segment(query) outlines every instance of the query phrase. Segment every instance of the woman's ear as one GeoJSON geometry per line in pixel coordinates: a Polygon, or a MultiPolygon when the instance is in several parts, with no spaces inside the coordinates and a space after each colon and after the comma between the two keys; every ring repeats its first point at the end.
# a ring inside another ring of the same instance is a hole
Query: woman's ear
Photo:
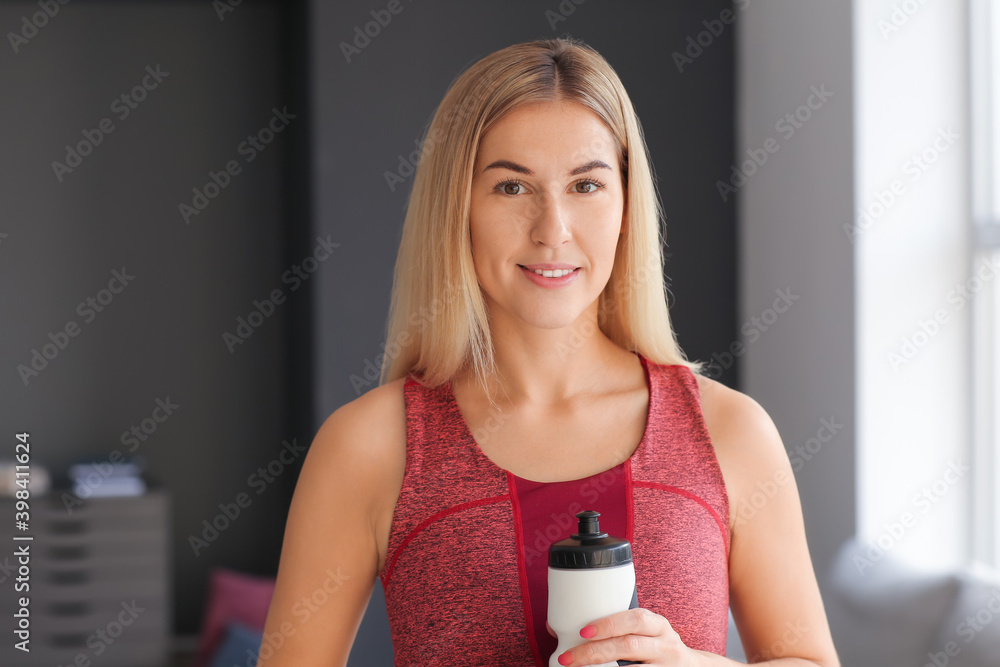
{"type": "Polygon", "coordinates": [[[628,208],[627,193],[626,191],[625,202],[623,208],[623,212],[620,229],[619,236],[623,235],[627,224],[628,212],[628,208]]]}

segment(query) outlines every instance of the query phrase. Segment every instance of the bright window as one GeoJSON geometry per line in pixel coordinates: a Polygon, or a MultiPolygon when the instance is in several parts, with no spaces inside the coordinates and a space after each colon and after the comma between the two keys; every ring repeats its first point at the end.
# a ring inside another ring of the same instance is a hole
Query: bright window
{"type": "MultiPolygon", "coordinates": [[[[845,232],[855,251],[858,505],[858,537],[868,546],[872,563],[890,556],[930,570],[959,568],[984,550],[978,543],[997,503],[984,500],[992,486],[981,460],[988,448],[975,425],[997,410],[973,409],[985,394],[974,391],[973,369],[982,365],[981,352],[972,348],[974,325],[984,318],[980,302],[995,294],[997,280],[985,281],[973,298],[969,289],[976,265],[971,204],[970,47],[971,5],[967,2],[899,2],[895,0],[855,0],[855,217],[845,232]]],[[[988,335],[995,341],[998,329],[994,322],[988,335]]],[[[995,547],[995,532],[988,539],[995,547]]]]}
{"type": "Polygon", "coordinates": [[[997,486],[1000,481],[1000,339],[1000,213],[1000,130],[996,122],[1000,107],[1000,49],[995,45],[1000,36],[1000,8],[990,0],[972,0],[970,10],[970,40],[972,135],[972,263],[968,288],[973,305],[971,371],[973,383],[973,457],[975,474],[972,513],[972,552],[975,559],[1000,567],[1000,510],[997,486]]]}

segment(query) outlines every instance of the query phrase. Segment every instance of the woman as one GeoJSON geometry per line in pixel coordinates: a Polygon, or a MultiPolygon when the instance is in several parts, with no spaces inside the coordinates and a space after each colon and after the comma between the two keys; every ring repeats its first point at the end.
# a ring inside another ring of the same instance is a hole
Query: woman
{"type": "Polygon", "coordinates": [[[685,360],[674,339],[664,296],[659,206],[639,122],[620,80],[604,59],[582,42],[557,38],[511,46],[481,59],[453,82],[428,129],[407,213],[396,267],[382,385],[335,411],[320,428],[305,460],[292,502],[259,664],[274,667],[345,664],[377,575],[385,589],[397,665],[548,665],[555,643],[546,625],[546,548],[574,531],[577,510],[600,510],[602,530],[632,541],[639,607],[595,620],[580,633],[591,640],[557,657],[560,665],[588,665],[619,660],[670,666],[723,665],[729,606],[751,661],[777,665],[839,666],[808,553],[797,491],[781,440],[770,418],[754,400],[699,374],[699,365],[685,360]],[[731,513],[754,498],[754,514],[731,513]]]}

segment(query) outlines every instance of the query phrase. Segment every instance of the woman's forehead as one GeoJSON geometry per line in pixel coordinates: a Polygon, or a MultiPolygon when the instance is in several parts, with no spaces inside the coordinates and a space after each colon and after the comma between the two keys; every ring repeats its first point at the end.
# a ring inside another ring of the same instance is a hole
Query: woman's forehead
{"type": "Polygon", "coordinates": [[[619,149],[614,137],[601,118],[591,110],[578,103],[560,101],[524,105],[508,113],[493,125],[481,139],[477,157],[477,175],[489,164],[498,161],[507,161],[522,165],[532,170],[538,169],[568,171],[595,160],[607,161],[612,167],[619,149]]]}

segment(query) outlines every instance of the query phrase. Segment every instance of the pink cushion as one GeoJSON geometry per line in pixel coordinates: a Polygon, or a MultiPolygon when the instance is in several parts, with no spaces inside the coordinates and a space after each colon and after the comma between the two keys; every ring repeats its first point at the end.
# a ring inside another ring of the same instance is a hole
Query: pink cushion
{"type": "Polygon", "coordinates": [[[244,574],[228,569],[216,567],[211,570],[208,599],[206,604],[194,667],[207,667],[225,636],[226,628],[230,621],[237,621],[248,627],[262,632],[275,585],[275,578],[265,578],[244,574]]]}

